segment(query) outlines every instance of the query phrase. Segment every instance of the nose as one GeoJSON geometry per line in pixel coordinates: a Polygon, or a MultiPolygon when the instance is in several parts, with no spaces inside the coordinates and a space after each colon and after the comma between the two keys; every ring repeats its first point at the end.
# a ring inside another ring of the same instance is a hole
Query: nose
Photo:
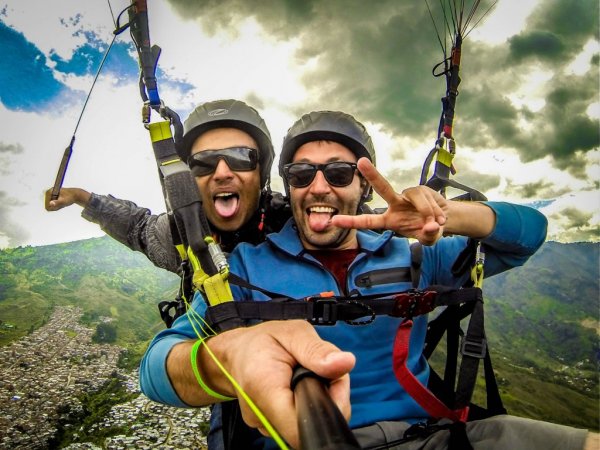
{"type": "Polygon", "coordinates": [[[310,191],[314,194],[319,194],[328,193],[331,191],[331,187],[325,178],[324,173],[320,170],[318,170],[315,175],[315,177],[309,187],[310,191]]]}
{"type": "Polygon", "coordinates": [[[213,175],[213,179],[218,180],[232,178],[234,176],[231,170],[224,159],[220,159],[215,169],[215,171],[213,175]]]}

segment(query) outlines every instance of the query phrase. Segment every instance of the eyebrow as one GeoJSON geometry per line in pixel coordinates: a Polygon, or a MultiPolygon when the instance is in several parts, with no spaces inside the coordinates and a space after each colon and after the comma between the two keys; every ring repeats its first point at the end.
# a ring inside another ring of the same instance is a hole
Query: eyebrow
{"type": "MultiPolygon", "coordinates": [[[[338,156],[334,156],[325,161],[327,162],[325,163],[342,161],[345,162],[353,162],[351,161],[347,161],[338,156]]],[[[293,162],[298,163],[313,163],[310,159],[306,158],[303,158],[301,159],[293,162]]]]}

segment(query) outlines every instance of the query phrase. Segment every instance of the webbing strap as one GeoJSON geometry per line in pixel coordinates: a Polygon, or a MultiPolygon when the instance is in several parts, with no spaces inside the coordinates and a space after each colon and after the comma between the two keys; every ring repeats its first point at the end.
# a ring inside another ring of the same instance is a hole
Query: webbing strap
{"type": "Polygon", "coordinates": [[[460,407],[467,406],[470,402],[476,382],[480,360],[484,358],[488,352],[484,329],[484,323],[483,302],[476,302],[469,323],[466,335],[463,337],[460,348],[460,352],[462,356],[456,391],[455,407],[460,407]]]}
{"type": "Polygon", "coordinates": [[[221,328],[221,323],[236,318],[243,320],[280,320],[303,319],[315,325],[333,325],[339,321],[345,321],[353,325],[368,325],[379,315],[403,318],[410,318],[428,313],[437,307],[479,301],[482,293],[478,288],[451,289],[440,286],[431,286],[424,290],[411,290],[383,298],[379,296],[348,297],[316,296],[299,299],[284,297],[274,298],[269,301],[242,301],[226,302],[208,307],[206,318],[214,328],[221,328]]]}
{"type": "Polygon", "coordinates": [[[212,304],[230,303],[233,302],[233,297],[229,285],[221,274],[219,273],[209,277],[203,282],[202,286],[207,297],[211,300],[212,304]]]}
{"type": "Polygon", "coordinates": [[[454,410],[450,409],[442,402],[426,387],[420,382],[408,368],[406,364],[408,358],[410,334],[412,329],[413,324],[413,320],[405,320],[399,326],[396,334],[393,352],[393,366],[394,372],[400,384],[411,397],[431,416],[435,418],[447,418],[456,422],[466,422],[469,410],[468,406],[454,410]]]}
{"type": "Polygon", "coordinates": [[[454,155],[444,148],[440,148],[439,147],[438,152],[437,162],[449,168],[452,166],[452,162],[454,155]]]}

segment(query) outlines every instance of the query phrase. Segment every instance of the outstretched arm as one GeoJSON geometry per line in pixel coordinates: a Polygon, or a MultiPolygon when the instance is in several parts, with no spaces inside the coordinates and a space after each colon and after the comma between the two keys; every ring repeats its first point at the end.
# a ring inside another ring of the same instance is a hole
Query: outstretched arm
{"type": "Polygon", "coordinates": [[[166,214],[154,215],[147,208],[139,207],[133,202],[103,195],[93,194],[79,188],[61,188],[58,199],[51,200],[52,189],[48,189],[45,194],[45,208],[49,211],[57,211],[76,203],[83,208],[82,217],[91,222],[98,224],[105,233],[133,250],[143,252],[153,264],[175,273],[179,272],[179,258],[172,239],[169,220],[166,214]]]}
{"type": "MultiPolygon", "coordinates": [[[[347,419],[350,415],[349,386],[349,373],[356,360],[351,353],[341,351],[332,344],[320,339],[313,326],[304,321],[271,321],[251,327],[234,329],[210,338],[207,343],[213,353],[288,443],[296,449],[299,444],[293,393],[290,388],[290,382],[294,368],[299,364],[321,376],[333,380],[330,385],[329,394],[347,419]]],[[[192,406],[212,404],[218,401],[200,388],[193,374],[190,358],[190,353],[195,340],[188,340],[174,346],[167,357],[167,371],[170,381],[181,400],[192,406]]],[[[216,392],[231,397],[238,397],[238,393],[217,366],[205,348],[201,346],[198,355],[197,365],[203,381],[216,392]]],[[[240,399],[242,415],[248,425],[266,433],[258,419],[244,400],[240,399]]]]}
{"type": "Polygon", "coordinates": [[[492,209],[481,203],[462,202],[447,200],[437,192],[425,186],[419,186],[406,189],[400,194],[394,191],[391,185],[377,170],[367,158],[361,158],[358,162],[358,167],[361,173],[374,189],[388,204],[386,212],[382,214],[369,214],[354,216],[337,215],[332,218],[333,225],[344,228],[381,229],[389,229],[400,235],[418,239],[422,244],[431,245],[441,238],[443,234],[457,234],[470,237],[479,238],[485,237],[493,231],[495,223],[495,215],[492,209]]]}

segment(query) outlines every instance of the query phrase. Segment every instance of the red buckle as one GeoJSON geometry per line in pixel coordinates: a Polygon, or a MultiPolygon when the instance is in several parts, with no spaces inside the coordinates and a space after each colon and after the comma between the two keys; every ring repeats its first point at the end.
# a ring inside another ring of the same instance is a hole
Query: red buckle
{"type": "Polygon", "coordinates": [[[418,291],[414,290],[401,293],[393,297],[395,301],[391,316],[398,317],[410,318],[431,312],[435,307],[435,300],[437,295],[437,291],[418,291]]]}

